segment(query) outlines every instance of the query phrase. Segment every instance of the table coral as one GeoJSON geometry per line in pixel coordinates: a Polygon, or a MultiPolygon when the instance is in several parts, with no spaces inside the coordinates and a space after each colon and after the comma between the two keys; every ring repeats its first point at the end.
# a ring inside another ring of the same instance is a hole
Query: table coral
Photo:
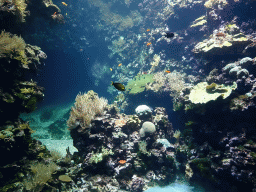
{"type": "Polygon", "coordinates": [[[224,99],[228,97],[232,92],[234,90],[238,87],[234,81],[232,86],[219,85],[214,83],[213,83],[210,85],[209,86],[207,82],[202,82],[200,83],[199,83],[192,89],[190,94],[189,96],[189,100],[194,104],[206,103],[212,100],[216,100],[217,98],[221,96],[224,99]]]}

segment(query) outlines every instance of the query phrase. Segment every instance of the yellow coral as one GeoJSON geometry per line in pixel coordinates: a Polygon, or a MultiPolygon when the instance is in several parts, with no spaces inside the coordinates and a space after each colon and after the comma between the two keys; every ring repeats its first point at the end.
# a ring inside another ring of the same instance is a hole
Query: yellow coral
{"type": "Polygon", "coordinates": [[[228,4],[226,0],[209,0],[205,2],[204,6],[207,8],[212,8],[216,5],[218,4],[223,6],[223,7],[228,4]]]}
{"type": "Polygon", "coordinates": [[[155,54],[153,58],[153,60],[150,64],[151,66],[152,64],[152,66],[148,73],[150,74],[151,73],[155,70],[155,67],[157,67],[160,61],[161,60],[159,55],[155,54]]]}
{"type": "Polygon", "coordinates": [[[14,2],[16,6],[17,10],[17,13],[19,17],[21,22],[25,22],[26,13],[27,3],[26,5],[25,0],[15,0],[14,2]]]}
{"type": "Polygon", "coordinates": [[[24,88],[20,89],[21,91],[21,93],[26,94],[31,94],[35,93],[35,90],[32,88],[24,88]]]}
{"type": "Polygon", "coordinates": [[[22,52],[25,52],[26,43],[25,42],[22,38],[17,36],[18,35],[12,35],[12,34],[8,32],[2,31],[0,35],[0,57],[8,57],[13,58],[13,56],[18,55],[22,52]]]}

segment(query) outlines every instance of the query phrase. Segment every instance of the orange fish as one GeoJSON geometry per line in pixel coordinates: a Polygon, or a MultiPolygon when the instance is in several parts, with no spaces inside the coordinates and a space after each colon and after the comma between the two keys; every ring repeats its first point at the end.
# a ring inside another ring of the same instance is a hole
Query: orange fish
{"type": "Polygon", "coordinates": [[[57,12],[53,12],[55,13],[51,16],[53,16],[57,15],[57,12]]]}
{"type": "Polygon", "coordinates": [[[122,66],[122,64],[121,62],[118,66],[118,67],[122,66]]]}
{"type": "Polygon", "coordinates": [[[171,73],[172,72],[168,70],[164,71],[167,73],[171,73]]]}
{"type": "Polygon", "coordinates": [[[146,44],[148,46],[152,44],[153,43],[149,42],[146,44]]]}
{"type": "Polygon", "coordinates": [[[66,6],[68,5],[64,2],[61,3],[66,6]]]}
{"type": "Polygon", "coordinates": [[[146,74],[148,73],[144,71],[143,73],[142,71],[142,74],[146,74]]]}
{"type": "Polygon", "coordinates": [[[119,164],[125,164],[126,162],[126,160],[121,160],[120,159],[119,164]]]}
{"type": "Polygon", "coordinates": [[[148,32],[151,30],[149,29],[145,30],[148,32]]]}

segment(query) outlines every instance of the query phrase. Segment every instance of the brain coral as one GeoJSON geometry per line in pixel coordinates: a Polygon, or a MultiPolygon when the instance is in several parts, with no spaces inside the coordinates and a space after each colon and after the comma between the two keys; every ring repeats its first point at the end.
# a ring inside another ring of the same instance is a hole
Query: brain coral
{"type": "Polygon", "coordinates": [[[144,122],[141,129],[140,128],[140,133],[141,137],[144,137],[146,133],[154,133],[156,130],[155,125],[151,122],[148,121],[144,122]]]}

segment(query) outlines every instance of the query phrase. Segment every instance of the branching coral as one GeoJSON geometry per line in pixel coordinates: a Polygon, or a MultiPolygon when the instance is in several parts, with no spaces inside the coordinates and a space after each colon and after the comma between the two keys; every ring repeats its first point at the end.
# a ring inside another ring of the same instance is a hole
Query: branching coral
{"type": "Polygon", "coordinates": [[[20,52],[24,52],[25,50],[26,44],[24,40],[16,35],[12,35],[12,34],[8,32],[2,31],[0,35],[0,57],[9,57],[13,58],[19,55],[20,52]]]}
{"type": "Polygon", "coordinates": [[[150,74],[150,73],[154,72],[156,67],[158,66],[160,61],[161,61],[161,59],[159,55],[155,54],[153,58],[153,61],[149,64],[152,66],[148,73],[150,74]]]}
{"type": "Polygon", "coordinates": [[[52,175],[59,167],[53,162],[49,164],[40,163],[34,164],[36,165],[31,165],[31,170],[33,174],[33,175],[31,178],[27,179],[24,181],[24,185],[27,190],[33,190],[40,191],[43,189],[44,185],[47,185],[47,181],[48,182],[52,179],[52,175]]]}
{"type": "Polygon", "coordinates": [[[26,44],[23,38],[19,37],[16,35],[12,35],[12,34],[8,32],[2,31],[0,35],[0,58],[2,57],[19,60],[25,69],[27,66],[31,61],[29,61],[25,53],[26,44]]]}
{"type": "Polygon", "coordinates": [[[121,36],[118,40],[114,40],[112,43],[112,46],[109,46],[108,49],[112,50],[112,52],[109,56],[111,59],[116,53],[119,54],[121,57],[122,55],[120,55],[125,49],[129,47],[129,44],[127,44],[125,39],[123,39],[125,38],[121,36]]]}
{"type": "Polygon", "coordinates": [[[163,91],[169,91],[173,97],[183,89],[185,88],[185,74],[180,73],[175,71],[172,72],[167,74],[164,72],[158,72],[154,75],[153,80],[154,80],[153,82],[146,85],[146,89],[153,90],[154,92],[163,91]]]}
{"type": "Polygon", "coordinates": [[[27,3],[26,5],[25,0],[16,0],[14,1],[16,6],[17,14],[19,17],[21,22],[25,22],[26,13],[27,3]]]}
{"type": "Polygon", "coordinates": [[[82,129],[88,128],[90,124],[92,119],[96,117],[97,115],[101,115],[106,107],[108,102],[105,98],[99,98],[97,93],[91,90],[84,94],[79,93],[76,98],[75,106],[71,108],[70,116],[67,122],[67,124],[70,129],[74,128],[79,125],[80,125],[82,129]]]}

